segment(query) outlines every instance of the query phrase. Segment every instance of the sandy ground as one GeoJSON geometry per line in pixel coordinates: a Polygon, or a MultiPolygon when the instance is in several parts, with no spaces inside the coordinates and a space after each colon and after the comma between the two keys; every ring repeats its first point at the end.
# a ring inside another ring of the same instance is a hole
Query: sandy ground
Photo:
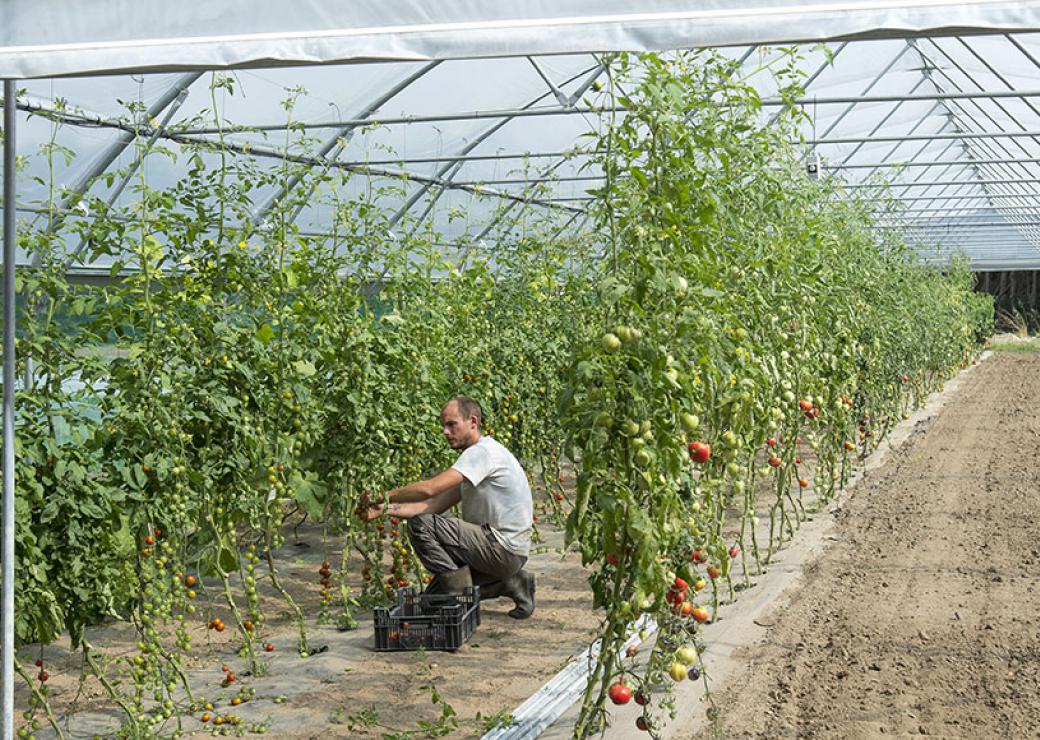
{"type": "Polygon", "coordinates": [[[923,426],[878,469],[867,473],[852,495],[842,502],[825,553],[810,564],[801,587],[771,615],[764,641],[738,653],[746,668],[715,695],[722,712],[715,738],[869,738],[928,734],[942,737],[1021,738],[1040,736],[1040,512],[1040,464],[1037,459],[1040,431],[1040,354],[999,353],[966,376],[962,387],[931,423],[923,426]]]}

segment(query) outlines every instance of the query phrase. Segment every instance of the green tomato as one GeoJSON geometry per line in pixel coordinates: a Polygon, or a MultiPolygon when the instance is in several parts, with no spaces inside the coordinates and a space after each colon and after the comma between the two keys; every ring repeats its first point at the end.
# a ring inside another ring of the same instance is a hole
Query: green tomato
{"type": "Polygon", "coordinates": [[[692,433],[699,427],[699,419],[696,415],[685,412],[680,413],[680,423],[685,432],[692,433]]]}
{"type": "Polygon", "coordinates": [[[609,354],[615,353],[621,348],[621,341],[618,336],[612,333],[608,333],[601,336],[600,344],[602,349],[609,354]]]}
{"type": "Polygon", "coordinates": [[[681,275],[675,274],[671,276],[670,281],[671,287],[673,292],[676,297],[682,297],[688,292],[688,281],[681,275]]]}

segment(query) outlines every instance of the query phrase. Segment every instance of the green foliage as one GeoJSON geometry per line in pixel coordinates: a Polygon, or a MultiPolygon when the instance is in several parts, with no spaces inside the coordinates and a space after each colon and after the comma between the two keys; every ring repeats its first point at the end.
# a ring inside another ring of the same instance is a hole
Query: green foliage
{"type": "MultiPolygon", "coordinates": [[[[139,633],[138,653],[120,660],[104,687],[126,715],[127,735],[152,737],[169,706],[138,712],[148,695],[170,703],[187,684],[180,655],[190,649],[189,622],[202,576],[223,600],[255,674],[263,619],[256,585],[262,580],[280,593],[300,627],[299,651],[308,656],[304,615],[279,580],[271,553],[281,546],[287,517],[315,519],[346,540],[341,562],[323,577],[323,610],[335,606],[346,628],[358,604],[385,599],[394,582],[418,581],[424,574],[395,525],[364,526],[354,514],[364,497],[433,473],[452,462],[436,419],[442,402],[461,392],[482,403],[486,428],[544,480],[548,507],[594,569],[590,584],[608,620],[580,731],[589,732],[614,671],[617,642],[640,613],[657,616],[668,640],[687,628],[673,618],[667,590],[676,574],[695,577],[689,554],[701,550],[732,587],[732,569],[722,528],[727,510],[741,512],[741,551],[754,510],[755,455],[770,434],[784,441],[768,556],[801,511],[789,494],[797,436],[804,435],[819,457],[816,487],[827,496],[845,476],[848,440],[867,447],[972,353],[993,324],[992,303],[973,293],[966,264],[942,273],[920,264],[896,238],[879,241],[870,228],[871,206],[803,178],[792,140],[795,108],[763,125],[759,96],[721,56],[685,54],[615,58],[603,96],[625,110],[588,146],[607,179],[591,207],[597,220],[592,236],[561,239],[559,218],[529,219],[517,236],[505,218],[493,253],[471,243],[448,255],[431,229],[385,207],[405,197],[403,182],[356,189],[345,170],[314,171],[294,159],[316,146],[292,120],[300,90],[289,90],[284,104],[289,125],[278,166],[266,169],[220,142],[147,153],[140,138],[137,153],[176,158],[186,174],[167,189],[153,189],[141,167],[119,208],[89,193],[58,206],[52,179],[46,217],[21,227],[21,245],[37,264],[21,274],[19,361],[32,360],[31,382],[18,396],[17,639],[52,643],[66,630],[100,678],[106,675],[84,641],[84,627],[109,617],[128,621],[139,633]],[[108,286],[72,286],[67,267],[113,259],[108,286]],[[295,217],[304,208],[322,208],[334,215],[327,234],[304,234],[295,217]],[[566,503],[557,478],[563,453],[579,466],[576,498],[566,503]],[[363,594],[353,594],[345,580],[352,553],[362,560],[363,594]],[[692,465],[685,445],[696,438],[713,445],[706,465],[692,465]],[[258,224],[254,209],[272,192],[280,193],[258,224]],[[810,419],[795,399],[809,399],[820,414],[810,419]],[[175,645],[158,628],[174,624],[175,645]]],[[[800,84],[791,55],[773,64],[782,95],[793,100],[800,84]]],[[[457,730],[459,719],[433,688],[442,716],[417,731],[436,736],[457,730]]],[[[218,96],[234,94],[233,76],[213,76],[211,120],[221,128],[218,96]]],[[[70,158],[52,139],[41,156],[70,158]]],[[[649,679],[661,676],[664,649],[651,663],[649,679]]],[[[378,724],[377,714],[361,712],[350,723],[378,724]]]]}
{"type": "MultiPolygon", "coordinates": [[[[591,331],[573,359],[561,408],[569,435],[568,456],[581,462],[576,503],[567,521],[567,539],[580,545],[585,564],[599,564],[590,578],[596,604],[606,610],[603,645],[575,734],[595,732],[608,685],[618,676],[616,656],[629,628],[642,613],[656,617],[662,636],[643,680],[650,686],[661,682],[675,648],[696,633],[695,620],[676,614],[686,595],[671,587],[677,574],[689,582],[698,578],[690,553],[700,552],[732,592],[730,545],[751,546],[758,568],[805,512],[791,493],[799,434],[817,455],[816,488],[825,497],[844,479],[848,439],[879,440],[908,404],[919,400],[966,361],[992,325],[992,303],[972,292],[967,266],[955,263],[944,273],[921,264],[896,238],[879,242],[871,228],[871,205],[841,194],[834,183],[804,178],[795,146],[798,112],[790,107],[768,124],[761,123],[758,93],[737,77],[741,66],[711,52],[621,57],[607,91],[626,112],[589,145],[596,164],[606,173],[606,185],[596,191],[599,223],[608,236],[591,331]],[[755,456],[769,436],[782,440],[775,477],[776,502],[770,509],[770,542],[763,558],[746,534],[754,524],[755,456]],[[686,447],[692,440],[710,443],[713,455],[703,464],[692,463],[686,447]],[[722,530],[728,511],[741,517],[736,544],[722,530]]],[[[791,65],[780,64],[773,72],[792,101],[800,90],[791,65]]],[[[711,589],[712,605],[718,607],[718,587],[711,589]]]]}

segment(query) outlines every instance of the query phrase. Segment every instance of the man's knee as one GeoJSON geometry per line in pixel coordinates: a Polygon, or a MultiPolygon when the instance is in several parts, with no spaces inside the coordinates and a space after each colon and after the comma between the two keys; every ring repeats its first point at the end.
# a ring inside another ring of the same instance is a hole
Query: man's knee
{"type": "Polygon", "coordinates": [[[408,519],[408,528],[409,534],[415,536],[425,534],[433,529],[434,514],[421,514],[408,519]]]}

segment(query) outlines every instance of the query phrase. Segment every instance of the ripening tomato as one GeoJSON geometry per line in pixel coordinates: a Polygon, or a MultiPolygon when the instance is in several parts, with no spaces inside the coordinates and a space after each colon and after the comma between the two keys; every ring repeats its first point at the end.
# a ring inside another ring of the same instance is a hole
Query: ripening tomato
{"type": "Polygon", "coordinates": [[[688,447],[691,459],[696,463],[702,464],[710,459],[712,451],[709,444],[698,441],[693,441],[688,447]]]}
{"type": "Polygon", "coordinates": [[[697,607],[692,610],[691,616],[699,623],[706,623],[709,619],[709,611],[704,607],[697,607]]]}
{"type": "Polygon", "coordinates": [[[782,459],[780,457],[773,455],[775,456],[770,457],[767,462],[771,466],[775,468],[779,467],[782,463],[782,459]]]}
{"type": "Polygon", "coordinates": [[[685,646],[676,651],[676,656],[680,662],[687,666],[691,666],[696,662],[698,655],[696,648],[692,646],[685,646]]]}
{"type": "Polygon", "coordinates": [[[613,684],[609,687],[608,694],[611,701],[616,705],[622,705],[627,704],[631,699],[633,694],[632,689],[620,681],[613,684]]]}

